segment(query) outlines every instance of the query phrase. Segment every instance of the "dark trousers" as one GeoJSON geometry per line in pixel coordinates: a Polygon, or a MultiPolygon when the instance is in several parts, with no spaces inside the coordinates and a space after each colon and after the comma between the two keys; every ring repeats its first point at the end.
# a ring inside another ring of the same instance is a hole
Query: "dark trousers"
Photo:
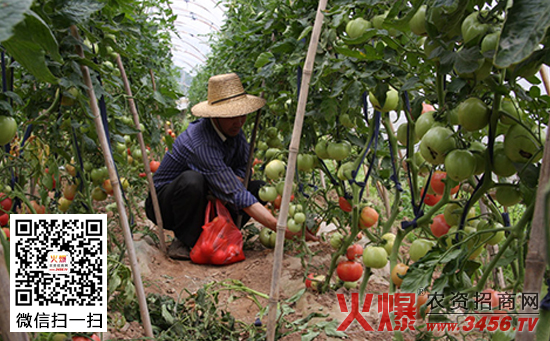
{"type": "MultiPolygon", "coordinates": [[[[203,175],[191,170],[184,172],[173,181],[157,190],[157,194],[163,222],[164,228],[170,230],[174,231],[176,238],[189,247],[194,246],[202,231],[202,227],[205,222],[205,212],[207,204],[208,186],[206,181],[203,175]]],[[[145,203],[146,216],[154,223],[157,224],[154,212],[151,196],[149,195],[145,203]]],[[[250,181],[248,187],[249,192],[258,198],[258,191],[266,183],[262,181],[250,181]]],[[[232,216],[235,223],[239,212],[233,205],[228,204],[227,207],[232,216]]],[[[243,215],[241,227],[251,218],[246,213],[242,212],[243,215]]]]}

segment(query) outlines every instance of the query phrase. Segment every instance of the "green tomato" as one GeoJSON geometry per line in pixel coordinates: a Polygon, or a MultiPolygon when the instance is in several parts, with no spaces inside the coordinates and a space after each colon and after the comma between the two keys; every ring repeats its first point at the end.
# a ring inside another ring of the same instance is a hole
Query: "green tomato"
{"type": "Polygon", "coordinates": [[[501,113],[499,118],[501,123],[505,125],[512,125],[517,123],[516,120],[521,121],[524,114],[521,108],[515,102],[508,98],[506,98],[501,101],[500,108],[499,112],[501,113]]]}
{"type": "Polygon", "coordinates": [[[497,142],[494,146],[493,151],[493,171],[497,176],[504,177],[509,177],[517,173],[517,171],[512,161],[508,157],[505,152],[503,144],[501,142],[497,142]]]}
{"type": "MultiPolygon", "coordinates": [[[[449,226],[453,226],[458,225],[462,216],[464,210],[462,206],[456,203],[450,203],[445,206],[444,213],[443,212],[445,221],[449,226]]],[[[475,218],[476,214],[475,208],[473,206],[468,213],[466,217],[466,222],[470,221],[470,220],[475,218]]]]}
{"type": "Polygon", "coordinates": [[[387,242],[382,246],[388,255],[390,255],[393,249],[394,242],[396,237],[393,233],[385,233],[381,238],[387,242]]]}
{"type": "Polygon", "coordinates": [[[489,28],[489,24],[482,24],[479,20],[479,15],[484,13],[476,11],[467,16],[464,20],[461,26],[461,30],[463,39],[465,44],[469,46],[472,46],[479,43],[483,36],[485,35],[489,28]]]}
{"type": "Polygon", "coordinates": [[[465,130],[470,131],[476,131],[481,129],[485,127],[489,122],[490,114],[490,110],[488,106],[481,100],[479,98],[471,97],[461,103],[458,107],[458,117],[459,123],[465,130]]]}
{"type": "MultiPolygon", "coordinates": [[[[486,221],[483,220],[478,223],[476,227],[478,231],[481,231],[491,229],[500,228],[504,228],[504,226],[498,222],[486,221]]],[[[506,231],[502,230],[493,234],[493,235],[490,239],[486,241],[487,244],[492,245],[496,245],[500,243],[505,237],[505,232],[506,231]]],[[[489,235],[485,234],[483,236],[484,240],[489,235]]]]}
{"type": "Polygon", "coordinates": [[[281,161],[276,159],[271,161],[266,165],[265,169],[265,173],[266,177],[272,180],[276,180],[280,178],[284,175],[285,169],[285,164],[281,161]]]}
{"type": "Polygon", "coordinates": [[[287,221],[287,227],[290,232],[296,233],[301,231],[302,229],[302,224],[297,223],[293,218],[289,218],[287,221]]]}
{"type": "Polygon", "coordinates": [[[12,141],[16,134],[17,130],[17,124],[14,118],[10,116],[2,116],[4,115],[0,116],[0,145],[5,145],[11,141],[12,141]]]}
{"type": "Polygon", "coordinates": [[[479,141],[475,141],[473,142],[472,142],[469,149],[472,153],[475,159],[475,164],[476,164],[474,172],[474,175],[480,175],[484,173],[485,169],[485,157],[486,149],[484,145],[480,142],[479,141]]]}
{"type": "Polygon", "coordinates": [[[409,22],[409,26],[412,32],[417,35],[424,35],[427,33],[425,25],[426,9],[426,5],[422,5],[410,20],[409,22]]]}
{"type": "Polygon", "coordinates": [[[330,142],[327,147],[327,152],[330,158],[337,161],[340,161],[348,157],[351,152],[351,144],[347,141],[343,141],[341,142],[330,142]]]}
{"type": "Polygon", "coordinates": [[[258,194],[260,199],[265,202],[271,202],[275,200],[278,194],[276,188],[272,186],[264,186],[259,190],[258,194]]]}
{"type": "Polygon", "coordinates": [[[265,155],[266,160],[271,160],[281,155],[281,150],[277,148],[270,148],[266,150],[265,155]]]}
{"type": "Polygon", "coordinates": [[[409,254],[412,261],[417,261],[423,257],[430,251],[434,244],[430,241],[425,239],[419,238],[412,242],[412,243],[409,250],[409,254]]]}
{"type": "Polygon", "coordinates": [[[444,162],[446,171],[448,176],[455,181],[460,182],[467,179],[473,175],[476,169],[476,161],[474,155],[470,151],[463,149],[455,149],[448,153],[446,157],[444,162]]]}
{"type": "Polygon", "coordinates": [[[275,246],[276,236],[276,232],[275,232],[270,229],[266,227],[264,227],[260,232],[259,238],[261,243],[264,247],[270,248],[274,248],[275,246]]]}
{"type": "Polygon", "coordinates": [[[127,151],[125,143],[117,142],[115,144],[115,149],[118,154],[122,154],[127,151]]]}
{"type": "Polygon", "coordinates": [[[542,147],[544,144],[542,137],[536,139],[524,126],[517,124],[510,126],[505,136],[504,143],[504,150],[506,155],[512,162],[523,163],[531,162],[535,163],[542,159],[542,147]]]}
{"type": "Polygon", "coordinates": [[[343,163],[339,168],[337,173],[337,177],[342,181],[351,180],[353,179],[352,173],[355,169],[354,166],[354,162],[350,161],[350,162],[343,163]]]}
{"type": "Polygon", "coordinates": [[[363,256],[363,264],[369,268],[380,269],[385,267],[388,261],[387,259],[388,255],[386,251],[383,247],[369,246],[364,249],[363,256]]]}
{"type": "Polygon", "coordinates": [[[486,34],[481,43],[481,47],[480,51],[481,53],[492,61],[494,55],[498,46],[499,41],[500,37],[500,32],[494,32],[492,33],[486,34]]]}
{"type": "Polygon", "coordinates": [[[496,190],[495,195],[495,199],[502,205],[507,207],[515,205],[521,201],[522,195],[519,187],[511,184],[504,185],[499,185],[496,190]]]}
{"type": "Polygon", "coordinates": [[[439,122],[436,123],[434,117],[435,111],[429,111],[419,116],[415,125],[415,134],[418,139],[422,139],[422,138],[428,130],[435,126],[443,126],[443,124],[439,122]]]}
{"type": "Polygon", "coordinates": [[[259,141],[261,142],[258,142],[257,146],[258,150],[262,151],[266,151],[268,148],[267,143],[263,141],[259,141]]]}
{"type": "Polygon", "coordinates": [[[445,156],[452,150],[456,148],[456,143],[453,131],[447,128],[437,126],[430,129],[423,137],[420,144],[420,152],[423,158],[429,163],[436,165],[443,164],[445,160],[445,156]]]}
{"type": "Polygon", "coordinates": [[[397,139],[403,146],[407,146],[408,141],[407,138],[407,134],[412,135],[412,139],[415,145],[419,140],[419,137],[416,135],[415,130],[417,129],[410,129],[408,133],[407,132],[408,126],[409,126],[408,122],[403,124],[402,124],[398,127],[396,135],[397,135],[397,139]]]}
{"type": "Polygon", "coordinates": [[[331,235],[330,242],[331,246],[335,249],[339,249],[341,246],[343,242],[344,237],[340,232],[336,232],[331,235]]]}
{"type": "Polygon", "coordinates": [[[268,138],[276,138],[278,134],[277,128],[272,126],[273,127],[269,127],[266,131],[266,134],[268,138]]]}
{"type": "Polygon", "coordinates": [[[390,87],[386,94],[386,98],[383,106],[381,106],[379,101],[372,92],[369,92],[369,100],[375,109],[382,112],[388,112],[397,109],[399,101],[399,95],[398,91],[390,87]]]}
{"type": "Polygon", "coordinates": [[[306,172],[310,172],[313,168],[314,164],[314,158],[312,155],[306,154],[298,154],[297,159],[297,166],[298,170],[306,172]]]}
{"type": "Polygon", "coordinates": [[[357,18],[348,22],[346,26],[346,32],[349,38],[351,39],[355,39],[360,37],[365,33],[367,29],[371,28],[371,24],[369,21],[362,18],[357,18]]]}
{"type": "Polygon", "coordinates": [[[296,212],[294,216],[294,219],[297,224],[302,224],[306,221],[306,217],[305,213],[301,212],[296,212]]]}
{"type": "Polygon", "coordinates": [[[339,122],[345,127],[351,129],[355,127],[355,124],[351,119],[348,114],[342,114],[339,118],[339,122]]]}
{"type": "Polygon", "coordinates": [[[330,157],[327,150],[328,144],[328,142],[323,140],[322,140],[318,142],[315,147],[315,154],[321,159],[329,159],[330,157]]]}
{"type": "Polygon", "coordinates": [[[379,29],[383,29],[383,24],[386,19],[388,12],[389,11],[387,11],[383,13],[375,16],[371,19],[373,28],[379,29]]]}

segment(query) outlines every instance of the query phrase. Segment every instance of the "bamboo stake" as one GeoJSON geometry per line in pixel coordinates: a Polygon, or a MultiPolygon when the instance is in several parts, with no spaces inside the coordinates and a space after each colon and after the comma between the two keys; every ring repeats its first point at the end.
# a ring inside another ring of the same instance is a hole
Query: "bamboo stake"
{"type": "MultiPolygon", "coordinates": [[[[546,251],[547,247],[546,240],[549,227],[544,224],[546,211],[550,210],[550,206],[545,199],[546,194],[549,190],[550,172],[550,131],[547,131],[542,164],[539,179],[539,185],[537,191],[531,231],[525,263],[525,275],[523,288],[523,292],[528,293],[540,293],[544,274],[546,267],[546,251]]],[[[534,332],[529,332],[526,327],[524,330],[517,333],[516,338],[517,341],[529,341],[534,339],[534,332]]],[[[547,94],[550,94],[550,86],[547,72],[544,65],[540,72],[547,94]]],[[[529,304],[521,313],[537,313],[529,304]]]]}
{"type": "MultiPolygon", "coordinates": [[[[128,250],[135,288],[140,308],[140,312],[145,332],[147,337],[154,337],[149,316],[143,285],[130,229],[122,195],[121,187],[118,180],[111,152],[102,122],[98,105],[88,67],[83,64],[79,64],[87,90],[88,96],[90,100],[90,108],[94,117],[94,122],[106,165],[109,173],[109,177],[114,191],[114,195],[117,205],[125,241],[126,246],[128,250]]],[[[76,25],[71,25],[70,29],[74,39],[80,40],[76,25]]],[[[76,45],[76,49],[77,53],[81,58],[85,58],[81,45],[76,45]]]]}
{"type": "MultiPolygon", "coordinates": [[[[160,243],[160,249],[164,254],[166,251],[166,247],[165,238],[161,213],[157,195],[149,164],[149,160],[144,141],[142,132],[140,130],[137,135],[139,145],[142,153],[142,157],[150,191],[158,229],[158,236],[160,243]]],[[[135,126],[139,130],[140,125],[139,118],[133,97],[130,85],[125,72],[120,55],[117,54],[117,60],[116,58],[117,65],[120,71],[126,93],[128,97],[128,101],[131,114],[132,114],[135,126]]]]}
{"type": "Polygon", "coordinates": [[[29,339],[28,334],[24,332],[10,332],[10,279],[5,260],[3,247],[0,244],[0,325],[1,339],[5,341],[28,341],[29,339]]]}
{"type": "Polygon", "coordinates": [[[318,8],[315,19],[311,38],[304,66],[303,75],[300,89],[299,98],[289,151],[288,165],[285,177],[285,183],[280,210],[277,222],[277,235],[274,253],[274,261],[272,275],[271,289],[269,303],[269,312],[267,326],[267,341],[274,341],[275,337],[277,317],[278,311],[277,306],[279,299],[279,284],[281,275],[286,226],[290,199],[295,171],[296,162],[302,129],[310,81],[324,16],[323,12],[326,8],[327,0],[319,0],[318,8]]]}

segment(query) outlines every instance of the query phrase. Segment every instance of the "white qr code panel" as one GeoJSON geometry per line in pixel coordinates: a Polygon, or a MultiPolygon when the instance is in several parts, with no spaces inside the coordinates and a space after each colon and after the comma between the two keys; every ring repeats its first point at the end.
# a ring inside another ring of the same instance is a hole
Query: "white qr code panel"
{"type": "Polygon", "coordinates": [[[107,219],[106,214],[11,214],[10,219],[10,332],[107,332],[107,219]]]}

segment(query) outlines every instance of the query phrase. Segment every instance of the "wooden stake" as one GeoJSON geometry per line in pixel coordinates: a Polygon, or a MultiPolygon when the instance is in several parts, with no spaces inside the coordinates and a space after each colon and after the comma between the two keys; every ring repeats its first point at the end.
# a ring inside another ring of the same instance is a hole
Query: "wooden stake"
{"type": "MultiPolygon", "coordinates": [[[[159,203],[150,168],[148,156],[142,133],[141,131],[137,133],[138,142],[142,153],[142,158],[151,196],[157,224],[157,232],[160,243],[160,249],[164,254],[166,251],[166,245],[162,218],[159,203]]],[[[117,65],[120,71],[128,101],[130,111],[133,117],[135,128],[139,130],[140,125],[139,118],[133,97],[130,85],[125,72],[120,55],[117,54],[117,60],[116,58],[117,65]]]]}
{"type": "MultiPolygon", "coordinates": [[[[544,149],[542,165],[539,177],[539,184],[536,195],[535,207],[528,246],[528,250],[525,263],[525,275],[524,279],[523,292],[528,293],[540,293],[547,262],[546,256],[547,244],[546,242],[549,231],[549,226],[544,225],[546,211],[550,210],[550,205],[546,202],[545,197],[549,190],[550,172],[550,135],[548,131],[547,134],[544,149]]],[[[516,341],[529,341],[534,339],[534,332],[529,332],[527,328],[524,328],[523,332],[519,331],[516,335],[516,341]]],[[[547,94],[550,94],[550,85],[547,72],[544,65],[540,72],[547,94]]],[[[537,313],[530,304],[524,310],[520,311],[520,315],[523,313],[537,313]]]]}
{"type": "MultiPolygon", "coordinates": [[[[83,75],[84,82],[87,88],[87,93],[90,100],[90,108],[94,117],[94,123],[107,168],[109,173],[109,177],[114,191],[114,195],[120,217],[120,221],[124,235],[126,245],[132,271],[133,279],[140,308],[140,312],[146,336],[153,338],[153,334],[141,276],[134,247],[131,231],[128,223],[128,219],[123,201],[121,187],[118,180],[111,152],[102,122],[98,105],[89,71],[86,65],[80,63],[80,68],[83,75]]],[[[80,41],[76,25],[71,25],[70,30],[74,38],[80,41]]],[[[76,45],[76,49],[77,53],[81,58],[85,58],[81,45],[76,45]]]]}
{"type": "Polygon", "coordinates": [[[318,8],[315,19],[311,38],[305,62],[299,96],[295,120],[293,129],[292,138],[290,143],[287,170],[285,177],[285,183],[280,210],[277,223],[277,235],[274,253],[274,262],[273,266],[271,288],[269,302],[269,312],[267,324],[267,341],[275,341],[275,335],[278,311],[279,291],[279,284],[281,275],[285,234],[291,193],[295,172],[296,160],[300,142],[306,105],[308,97],[308,93],[311,76],[324,16],[323,12],[326,8],[327,0],[319,0],[318,8]]]}

